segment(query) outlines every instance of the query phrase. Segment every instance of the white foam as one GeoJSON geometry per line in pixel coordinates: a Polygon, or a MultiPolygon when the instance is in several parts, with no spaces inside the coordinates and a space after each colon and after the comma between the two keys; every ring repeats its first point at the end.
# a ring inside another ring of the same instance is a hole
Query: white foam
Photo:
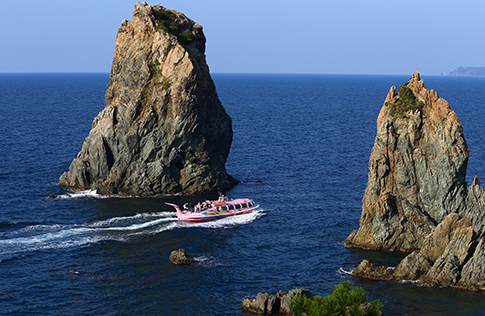
{"type": "MultiPolygon", "coordinates": [[[[56,198],[66,199],[79,198],[94,198],[98,199],[115,198],[134,198],[139,197],[135,195],[133,196],[123,196],[116,194],[106,195],[97,193],[97,190],[79,190],[69,189],[66,193],[61,195],[57,195],[56,198]]],[[[163,196],[178,196],[182,195],[179,193],[175,193],[177,194],[166,194],[163,196]]]]}
{"type": "Polygon", "coordinates": [[[407,283],[419,285],[420,284],[420,280],[398,280],[398,283],[407,283]]]}
{"type": "Polygon", "coordinates": [[[195,223],[179,222],[180,227],[199,227],[212,229],[217,228],[229,228],[235,226],[243,225],[248,224],[261,217],[265,215],[264,210],[260,209],[251,212],[251,213],[228,217],[212,221],[195,223]]]}
{"type": "Polygon", "coordinates": [[[131,226],[110,227],[101,228],[93,229],[92,227],[93,230],[104,231],[125,231],[138,230],[146,228],[157,225],[164,222],[174,221],[174,219],[170,218],[162,218],[155,220],[151,221],[137,224],[129,225],[131,226]]]}
{"type": "Polygon", "coordinates": [[[101,221],[90,224],[89,227],[102,227],[111,226],[116,224],[138,220],[142,220],[152,218],[158,218],[163,217],[172,220],[176,219],[176,214],[173,212],[160,212],[156,213],[140,213],[132,216],[120,217],[116,217],[101,221]]]}
{"type": "Polygon", "coordinates": [[[341,267],[342,268],[339,268],[338,272],[339,274],[352,275],[353,270],[346,270],[341,267]]]}
{"type": "Polygon", "coordinates": [[[151,234],[171,229],[176,226],[176,218],[173,213],[167,212],[154,213],[138,214],[133,216],[119,217],[109,219],[88,224],[82,224],[62,225],[58,224],[46,225],[30,225],[15,231],[4,234],[0,240],[0,255],[11,254],[21,252],[60,248],[76,247],[108,240],[124,241],[133,236],[151,234]]]}
{"type": "Polygon", "coordinates": [[[179,227],[177,222],[175,221],[171,222],[170,222],[166,225],[158,227],[153,227],[155,228],[147,231],[133,232],[128,235],[130,236],[149,235],[153,235],[166,231],[172,230],[178,227],[179,227]]]}
{"type": "MultiPolygon", "coordinates": [[[[182,227],[187,228],[195,227],[212,228],[226,228],[250,223],[264,215],[264,210],[260,209],[247,214],[230,217],[210,222],[198,223],[187,223],[178,221],[174,212],[142,213],[130,216],[116,217],[91,223],[63,225],[59,224],[53,224],[47,225],[43,224],[26,226],[15,231],[5,233],[0,240],[0,250],[1,260],[21,252],[36,251],[50,249],[77,247],[84,247],[88,245],[105,241],[119,241],[123,242],[141,236],[152,235],[182,227]]],[[[199,261],[204,262],[209,265],[218,265],[211,259],[200,256],[199,261]]]]}
{"type": "Polygon", "coordinates": [[[208,267],[213,267],[222,265],[221,263],[217,261],[214,257],[204,256],[198,256],[194,257],[194,260],[200,265],[208,267]]]}
{"type": "Polygon", "coordinates": [[[117,197],[122,197],[118,195],[105,195],[97,194],[97,190],[83,190],[85,191],[77,190],[72,190],[67,193],[62,195],[58,195],[57,198],[65,199],[78,198],[94,198],[101,199],[117,197]]]}

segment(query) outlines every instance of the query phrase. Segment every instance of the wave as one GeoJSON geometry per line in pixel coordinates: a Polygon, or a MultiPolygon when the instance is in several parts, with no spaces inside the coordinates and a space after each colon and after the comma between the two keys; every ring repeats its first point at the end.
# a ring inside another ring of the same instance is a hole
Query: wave
{"type": "Polygon", "coordinates": [[[187,222],[179,222],[179,227],[197,227],[213,229],[216,228],[229,228],[235,226],[243,225],[248,224],[265,215],[264,210],[262,209],[257,209],[250,213],[235,216],[227,217],[213,221],[195,223],[187,222]]]}
{"type": "Polygon", "coordinates": [[[91,244],[106,241],[119,241],[123,242],[141,234],[152,234],[154,231],[159,232],[172,229],[176,226],[176,218],[174,213],[166,212],[155,213],[139,214],[133,216],[117,217],[106,220],[98,221],[88,224],[73,224],[67,225],[55,224],[47,225],[43,224],[35,225],[30,225],[10,232],[6,232],[1,235],[0,244],[0,260],[14,256],[15,254],[33,251],[74,247],[82,247],[91,244]]]}
{"type": "Polygon", "coordinates": [[[216,258],[203,255],[201,256],[195,256],[194,259],[197,263],[199,265],[207,267],[214,267],[222,265],[222,263],[218,262],[216,259],[216,258]]]}
{"type": "Polygon", "coordinates": [[[47,225],[43,224],[31,225],[7,232],[3,232],[0,236],[0,262],[6,258],[10,258],[19,253],[34,251],[75,247],[83,247],[88,245],[105,241],[115,241],[124,242],[142,236],[152,235],[178,228],[189,229],[193,227],[199,227],[213,229],[223,229],[239,225],[247,224],[264,215],[263,210],[256,210],[251,213],[204,223],[186,223],[178,221],[174,212],[142,213],[130,216],[116,217],[91,223],[62,225],[56,224],[47,225]]]}
{"type": "Polygon", "coordinates": [[[118,195],[105,195],[97,194],[97,190],[86,190],[80,191],[70,189],[67,193],[60,195],[53,196],[56,198],[63,199],[67,199],[88,198],[94,198],[101,199],[117,197],[122,197],[118,195]]]}
{"type": "Polygon", "coordinates": [[[348,275],[352,275],[353,271],[354,270],[346,270],[341,267],[340,267],[337,273],[339,274],[348,275]]]}
{"type": "MultiPolygon", "coordinates": [[[[80,190],[68,189],[68,190],[65,194],[57,195],[50,195],[49,198],[66,199],[90,198],[100,199],[115,198],[133,198],[138,196],[123,196],[116,194],[109,195],[99,194],[98,195],[97,190],[80,190]]],[[[175,193],[177,194],[167,194],[162,196],[178,196],[182,194],[178,193],[175,193]]]]}

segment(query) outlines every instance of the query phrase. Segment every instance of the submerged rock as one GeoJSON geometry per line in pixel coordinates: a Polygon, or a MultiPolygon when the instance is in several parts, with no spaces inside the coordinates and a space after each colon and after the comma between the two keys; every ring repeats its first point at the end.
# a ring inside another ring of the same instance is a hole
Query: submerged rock
{"type": "Polygon", "coordinates": [[[138,195],[143,196],[181,192],[196,193],[216,191],[231,188],[237,181],[226,173],[225,165],[232,141],[232,122],[218,98],[205,58],[205,38],[200,25],[175,10],[169,10],[159,5],[152,6],[137,1],[131,22],[124,19],[118,32],[109,82],[105,97],[106,108],[93,120],[92,128],[79,153],[59,181],[61,185],[78,189],[95,189],[102,194],[138,195]]]}

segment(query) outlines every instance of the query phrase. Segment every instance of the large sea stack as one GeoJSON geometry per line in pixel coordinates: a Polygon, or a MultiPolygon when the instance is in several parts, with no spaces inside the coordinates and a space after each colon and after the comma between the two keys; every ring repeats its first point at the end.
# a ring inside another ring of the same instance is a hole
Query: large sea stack
{"type": "Polygon", "coordinates": [[[159,5],[152,6],[137,1],[131,22],[124,19],[118,32],[108,87],[105,96],[106,107],[94,120],[92,128],[79,153],[69,168],[60,178],[60,185],[80,189],[95,189],[102,194],[112,194],[146,196],[159,194],[211,192],[230,188],[238,181],[227,174],[225,167],[233,137],[232,122],[218,98],[205,58],[205,38],[201,26],[175,10],[169,10],[159,5]]]}
{"type": "Polygon", "coordinates": [[[484,244],[485,222],[485,192],[476,177],[469,188],[465,180],[469,151],[460,121],[447,102],[432,90],[427,90],[417,71],[408,83],[400,87],[398,92],[393,85],[388,94],[377,120],[377,134],[370,158],[368,182],[363,199],[363,207],[359,229],[352,232],[345,244],[350,247],[412,252],[395,269],[377,268],[365,259],[354,271],[354,275],[382,279],[420,279],[423,284],[464,287],[470,289],[485,289],[485,248],[484,244]]]}

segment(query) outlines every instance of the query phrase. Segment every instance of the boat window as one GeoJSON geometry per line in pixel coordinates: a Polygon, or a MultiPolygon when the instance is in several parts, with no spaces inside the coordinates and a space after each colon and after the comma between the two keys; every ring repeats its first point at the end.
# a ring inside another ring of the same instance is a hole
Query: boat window
{"type": "Polygon", "coordinates": [[[232,205],[229,205],[229,210],[233,210],[234,209],[234,205],[230,204],[232,205]]]}
{"type": "Polygon", "coordinates": [[[225,211],[229,210],[228,209],[228,206],[224,205],[226,206],[222,206],[222,210],[225,211]]]}

